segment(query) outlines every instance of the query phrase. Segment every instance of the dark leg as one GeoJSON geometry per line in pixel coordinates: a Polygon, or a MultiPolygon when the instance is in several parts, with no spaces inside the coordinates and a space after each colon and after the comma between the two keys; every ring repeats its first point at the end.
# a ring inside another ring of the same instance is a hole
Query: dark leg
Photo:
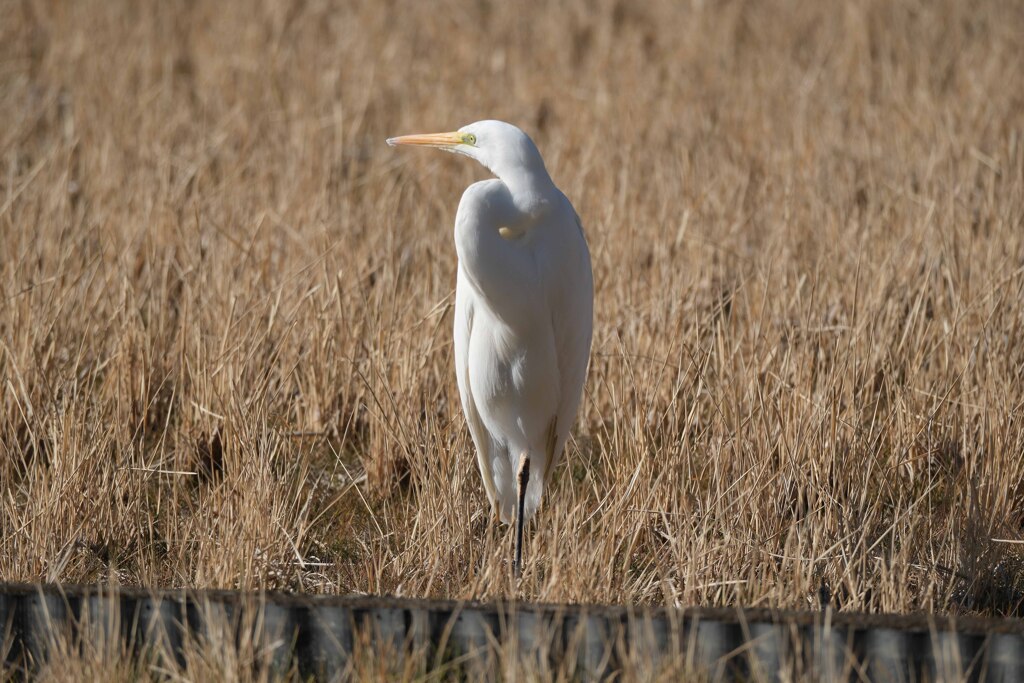
{"type": "Polygon", "coordinates": [[[515,552],[513,564],[513,573],[515,578],[520,578],[522,566],[522,546],[524,519],[525,498],[530,472],[530,460],[526,452],[520,456],[520,464],[517,478],[518,500],[516,523],[516,535],[515,552]]]}

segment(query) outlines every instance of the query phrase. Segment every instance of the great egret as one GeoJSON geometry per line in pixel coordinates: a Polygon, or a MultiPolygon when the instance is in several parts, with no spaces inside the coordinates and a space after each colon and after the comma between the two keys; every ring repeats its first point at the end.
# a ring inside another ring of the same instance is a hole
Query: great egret
{"type": "Polygon", "coordinates": [[[523,527],[539,507],[544,486],[560,458],[578,410],[590,352],[593,321],[593,283],[590,257],[581,222],[569,200],[554,184],[532,139],[516,126],[494,120],[477,122],[450,133],[410,135],[387,139],[388,144],[429,146],[467,156],[480,162],[498,178],[470,184],[462,196],[456,216],[454,233],[458,262],[454,334],[457,379],[464,413],[477,451],[479,468],[491,506],[505,523],[517,522],[513,574],[521,573],[523,527]]]}

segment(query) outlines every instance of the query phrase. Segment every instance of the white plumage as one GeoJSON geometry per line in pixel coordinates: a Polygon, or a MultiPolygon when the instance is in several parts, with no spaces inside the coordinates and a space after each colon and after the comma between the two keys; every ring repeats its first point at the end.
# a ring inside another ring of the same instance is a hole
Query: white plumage
{"type": "Polygon", "coordinates": [[[539,508],[544,486],[562,453],[578,411],[589,355],[592,335],[593,285],[589,252],[580,221],[569,200],[554,185],[532,140],[517,127],[498,121],[480,121],[452,133],[405,136],[388,140],[389,144],[427,145],[473,157],[498,178],[474,183],[462,195],[455,223],[455,243],[459,261],[457,282],[454,335],[456,370],[462,404],[476,449],[482,478],[490,501],[504,523],[518,522],[514,566],[517,573],[521,564],[522,526],[539,508]]]}

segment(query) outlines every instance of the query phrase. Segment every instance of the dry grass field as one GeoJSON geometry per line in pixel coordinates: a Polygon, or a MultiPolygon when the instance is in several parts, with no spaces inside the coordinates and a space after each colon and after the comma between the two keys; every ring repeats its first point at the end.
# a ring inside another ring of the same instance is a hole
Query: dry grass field
{"type": "Polygon", "coordinates": [[[1024,613],[1024,6],[1011,0],[630,2],[188,1],[145,2],[1,0],[0,5],[0,580],[180,586],[584,602],[815,607],[824,583],[842,610],[1002,614],[1024,613]],[[487,173],[468,159],[388,149],[387,135],[453,129],[480,118],[504,118],[528,130],[582,217],[593,255],[596,298],[594,352],[577,429],[530,533],[523,583],[510,582],[511,533],[491,520],[455,385],[450,334],[456,267],[451,227],[461,190],[487,173]]]}

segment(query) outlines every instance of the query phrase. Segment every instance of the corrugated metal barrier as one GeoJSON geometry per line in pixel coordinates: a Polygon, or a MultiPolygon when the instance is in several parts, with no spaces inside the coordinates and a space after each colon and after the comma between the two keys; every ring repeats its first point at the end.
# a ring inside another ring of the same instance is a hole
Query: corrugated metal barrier
{"type": "Polygon", "coordinates": [[[664,661],[686,661],[713,680],[781,680],[786,672],[801,671],[812,680],[920,681],[925,680],[963,680],[1024,683],[1024,621],[837,613],[776,611],[761,609],[672,609],[505,603],[484,604],[373,597],[347,597],[213,591],[151,591],[109,587],[0,584],[0,635],[8,667],[30,670],[51,655],[56,632],[115,641],[128,652],[138,653],[158,647],[181,660],[183,645],[229,630],[235,641],[247,637],[270,653],[271,665],[286,671],[294,662],[305,676],[328,681],[350,673],[353,653],[369,650],[400,658],[418,651],[434,663],[456,661],[462,674],[473,679],[479,674],[495,677],[495,652],[514,643],[518,657],[532,657],[556,670],[571,656],[574,675],[588,681],[620,674],[628,662],[646,662],[653,671],[664,661]]]}

